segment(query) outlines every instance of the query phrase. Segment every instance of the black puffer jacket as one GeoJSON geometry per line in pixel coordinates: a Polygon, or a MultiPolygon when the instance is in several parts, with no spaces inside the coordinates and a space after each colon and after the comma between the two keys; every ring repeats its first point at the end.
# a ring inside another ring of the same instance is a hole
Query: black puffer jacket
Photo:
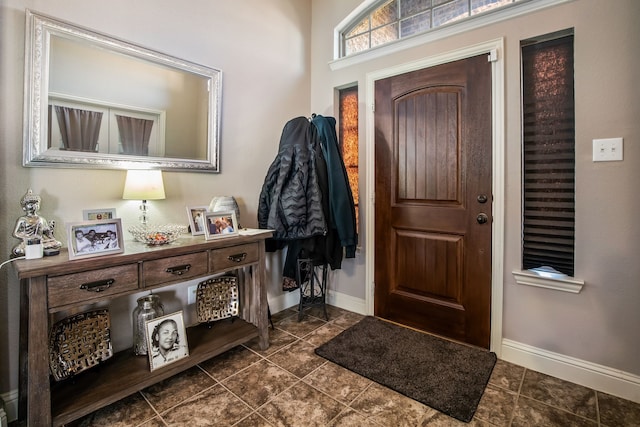
{"type": "Polygon", "coordinates": [[[297,117],[286,123],[280,141],[278,154],[268,170],[260,195],[258,211],[258,228],[275,230],[272,238],[282,240],[302,239],[325,234],[327,229],[325,214],[317,207],[322,206],[322,198],[317,179],[316,166],[316,157],[320,151],[315,127],[310,125],[306,117],[297,117]]]}

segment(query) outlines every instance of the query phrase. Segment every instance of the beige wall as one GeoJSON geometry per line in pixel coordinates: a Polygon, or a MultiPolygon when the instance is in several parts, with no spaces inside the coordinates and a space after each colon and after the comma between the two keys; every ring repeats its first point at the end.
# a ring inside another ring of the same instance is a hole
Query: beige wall
{"type": "MultiPolygon", "coordinates": [[[[334,26],[360,4],[360,0],[246,0],[238,3],[222,0],[192,0],[186,7],[172,0],[91,1],[3,0],[0,18],[0,94],[0,189],[0,251],[7,255],[16,240],[10,236],[20,211],[19,200],[29,186],[43,197],[42,215],[59,223],[80,219],[83,208],[115,207],[125,224],[136,223],[137,202],[120,200],[125,172],[22,168],[22,122],[25,7],[66,20],[223,71],[221,175],[173,172],[165,173],[167,199],[152,203],[156,221],[186,222],[185,206],[207,204],[214,195],[235,194],[241,205],[243,226],[255,226],[258,195],[267,169],[275,155],[283,125],[289,118],[314,112],[334,116],[334,89],[357,82],[363,90],[367,73],[502,37],[505,41],[505,90],[506,156],[505,175],[504,338],[640,376],[640,340],[636,330],[640,322],[640,262],[640,229],[634,221],[640,202],[634,190],[640,181],[640,171],[634,163],[640,158],[640,93],[632,78],[638,74],[639,31],[640,1],[618,0],[614,4],[600,0],[579,0],[523,17],[331,72],[334,26]],[[576,275],[587,282],[583,291],[577,295],[516,285],[510,271],[520,267],[520,197],[519,40],[574,26],[576,37],[577,221],[576,275]],[[624,136],[625,160],[621,163],[591,163],[591,138],[624,136]]],[[[0,342],[7,344],[0,349],[0,393],[17,389],[18,291],[5,267],[0,273],[0,342]]],[[[356,259],[344,263],[342,271],[332,273],[332,287],[359,302],[365,298],[365,253],[361,250],[356,259]]],[[[373,141],[366,141],[364,119],[361,123],[361,222],[365,223],[365,157],[373,141]]],[[[270,299],[280,296],[277,267],[268,291],[270,299]]],[[[125,327],[132,306],[120,307],[118,325],[125,327]]],[[[361,118],[365,117],[365,99],[361,91],[361,118]]],[[[367,236],[361,235],[363,249],[367,236]]],[[[61,229],[57,236],[66,240],[61,229]]]]}
{"type": "MultiPolygon", "coordinates": [[[[629,0],[606,2],[599,0],[578,0],[461,34],[332,71],[329,64],[333,57],[332,29],[360,4],[361,0],[313,0],[311,106],[316,111],[333,112],[333,89],[355,82],[360,86],[361,166],[374,141],[365,140],[365,106],[373,101],[365,99],[365,74],[504,37],[505,81],[504,95],[506,128],[504,277],[503,338],[529,346],[636,375],[640,375],[640,336],[637,331],[640,320],[640,229],[635,218],[640,206],[637,188],[640,181],[640,118],[639,87],[636,81],[639,69],[640,33],[637,23],[640,12],[640,2],[629,0]],[[576,147],[576,276],[587,283],[581,293],[574,294],[516,284],[510,271],[520,268],[521,162],[519,44],[521,40],[571,27],[575,28],[576,147]],[[592,163],[592,138],[624,137],[624,162],[592,163]]],[[[361,182],[361,201],[371,191],[361,182]]],[[[344,286],[363,287],[363,280],[344,286]]]]}
{"type": "MultiPolygon", "coordinates": [[[[30,9],[194,62],[222,70],[221,174],[166,172],[164,176],[167,199],[151,202],[154,221],[187,223],[186,205],[208,205],[214,195],[234,195],[239,201],[244,226],[256,226],[258,197],[266,172],[276,153],[282,129],[286,121],[296,116],[309,114],[310,82],[309,29],[311,25],[310,2],[294,0],[248,0],[240,2],[221,0],[194,0],[184,3],[166,0],[60,1],[36,0],[3,0],[0,15],[1,88],[0,111],[0,252],[4,261],[17,241],[11,236],[16,220],[21,214],[19,200],[29,187],[43,198],[41,215],[60,224],[82,219],[82,209],[115,207],[125,227],[137,221],[138,202],[121,200],[125,171],[35,168],[22,168],[22,128],[25,7],[30,9]]],[[[16,282],[8,282],[10,268],[0,270],[0,373],[0,393],[18,389],[18,354],[19,300],[16,282]]],[[[130,328],[130,307],[113,308],[119,315],[114,327],[130,328]]],[[[269,290],[269,297],[274,298],[281,292],[275,279],[269,290]]],[[[61,226],[55,235],[66,243],[65,232],[61,226]]]]}

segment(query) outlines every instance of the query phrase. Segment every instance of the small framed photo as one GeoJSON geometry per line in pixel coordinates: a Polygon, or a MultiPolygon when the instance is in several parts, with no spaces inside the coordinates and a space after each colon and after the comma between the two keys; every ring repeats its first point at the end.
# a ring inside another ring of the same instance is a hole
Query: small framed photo
{"type": "Polygon", "coordinates": [[[231,210],[232,211],[226,211],[206,212],[205,217],[205,239],[210,240],[234,236],[238,235],[237,222],[235,212],[231,210]]]}
{"type": "Polygon", "coordinates": [[[67,223],[66,226],[68,239],[69,255],[70,260],[122,253],[124,252],[124,243],[122,235],[122,227],[120,218],[105,220],[95,220],[67,223]]]}
{"type": "Polygon", "coordinates": [[[108,220],[116,218],[116,212],[115,208],[106,208],[104,209],[89,209],[83,210],[83,218],[86,222],[86,220],[108,220]]]}
{"type": "Polygon", "coordinates": [[[187,212],[192,235],[205,235],[205,215],[208,210],[208,206],[197,206],[195,207],[187,207],[187,212]]]}
{"type": "Polygon", "coordinates": [[[186,330],[184,324],[182,310],[174,313],[149,320],[146,323],[146,333],[147,345],[151,371],[155,370],[189,356],[189,351],[187,341],[186,330]]]}

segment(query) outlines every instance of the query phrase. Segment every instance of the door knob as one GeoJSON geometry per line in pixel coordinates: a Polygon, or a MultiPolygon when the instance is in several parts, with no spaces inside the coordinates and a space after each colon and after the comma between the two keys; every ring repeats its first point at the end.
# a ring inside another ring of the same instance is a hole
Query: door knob
{"type": "Polygon", "coordinates": [[[483,204],[487,202],[488,198],[485,194],[481,194],[477,196],[477,202],[483,204]]]}
{"type": "Polygon", "coordinates": [[[476,219],[479,224],[484,224],[488,222],[488,216],[484,213],[479,213],[476,219]]]}

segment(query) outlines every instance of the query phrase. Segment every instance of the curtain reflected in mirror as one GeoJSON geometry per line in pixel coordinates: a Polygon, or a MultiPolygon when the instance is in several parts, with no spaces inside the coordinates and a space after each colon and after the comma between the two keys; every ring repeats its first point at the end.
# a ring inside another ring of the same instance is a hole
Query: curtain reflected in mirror
{"type": "Polygon", "coordinates": [[[125,169],[169,169],[191,171],[219,172],[219,144],[221,71],[156,51],[70,23],[36,13],[26,9],[25,76],[23,166],[104,168],[125,169]],[[128,118],[126,125],[117,115],[128,118]]]}
{"type": "Polygon", "coordinates": [[[149,147],[149,142],[153,125],[153,120],[140,119],[126,116],[116,115],[122,149],[122,154],[135,155],[148,155],[149,147]]]}
{"type": "Polygon", "coordinates": [[[56,115],[57,117],[62,139],[62,145],[61,150],[67,150],[87,152],[98,152],[98,141],[102,117],[102,113],[59,106],[55,106],[56,115]]]}

